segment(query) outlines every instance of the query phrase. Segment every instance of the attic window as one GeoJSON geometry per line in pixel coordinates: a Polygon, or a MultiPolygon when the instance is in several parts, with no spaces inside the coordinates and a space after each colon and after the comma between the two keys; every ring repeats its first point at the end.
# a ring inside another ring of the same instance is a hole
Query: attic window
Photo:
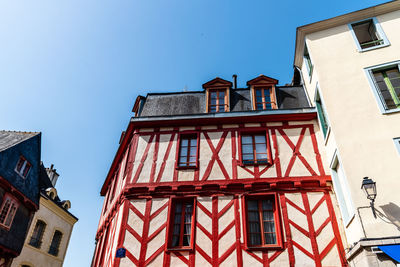
{"type": "Polygon", "coordinates": [[[32,165],[22,156],[20,156],[19,161],[17,163],[15,170],[21,177],[26,178],[30,170],[32,165]]]}
{"type": "Polygon", "coordinates": [[[226,90],[210,90],[209,95],[209,112],[213,113],[218,112],[223,112],[227,111],[227,102],[226,97],[227,99],[226,90]]]}
{"type": "Polygon", "coordinates": [[[250,86],[252,101],[253,110],[264,110],[277,109],[276,97],[275,92],[275,86],[279,81],[261,74],[260,76],[247,82],[247,85],[250,86]]]}
{"type": "Polygon", "coordinates": [[[206,92],[206,112],[211,113],[228,112],[230,111],[229,107],[229,103],[230,89],[232,87],[232,83],[218,77],[202,85],[206,92]]]}

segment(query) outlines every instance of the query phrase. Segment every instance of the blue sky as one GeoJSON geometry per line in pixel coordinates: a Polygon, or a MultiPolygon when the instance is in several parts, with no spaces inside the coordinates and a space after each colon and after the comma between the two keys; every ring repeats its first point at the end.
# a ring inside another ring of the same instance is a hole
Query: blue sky
{"type": "Polygon", "coordinates": [[[57,187],[60,197],[72,201],[72,211],[79,219],[74,229],[64,266],[68,267],[89,266],[93,253],[95,235],[103,199],[98,194],[118,146],[120,134],[127,126],[136,95],[151,92],[201,90],[201,85],[217,76],[230,80],[233,74],[238,74],[238,87],[244,87],[247,80],[262,74],[278,79],[282,85],[291,81],[296,27],[385,2],[376,0],[350,1],[339,0],[335,1],[290,1],[182,0],[118,0],[114,1],[94,0],[38,0],[34,1],[1,1],[0,6],[0,130],[42,131],[42,159],[47,166],[53,163],[61,175],[57,187]]]}

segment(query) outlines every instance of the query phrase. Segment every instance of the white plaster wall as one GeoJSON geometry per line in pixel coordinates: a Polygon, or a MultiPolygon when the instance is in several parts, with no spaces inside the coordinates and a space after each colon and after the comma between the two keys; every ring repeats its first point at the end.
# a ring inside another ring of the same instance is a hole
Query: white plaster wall
{"type": "MultiPolygon", "coordinates": [[[[400,36],[398,32],[400,25],[400,10],[376,17],[391,44],[390,46],[361,53],[357,51],[356,44],[347,25],[343,25],[307,35],[306,40],[314,67],[314,72],[310,84],[306,69],[303,64],[302,71],[306,84],[306,88],[312,100],[314,99],[315,83],[318,82],[331,127],[331,132],[327,141],[327,163],[331,160],[333,154],[336,148],[342,160],[342,166],[348,181],[353,202],[355,207],[368,206],[369,203],[360,188],[363,176],[368,176],[377,182],[378,194],[376,201],[376,207],[382,215],[379,219],[373,218],[371,210],[362,209],[362,219],[366,232],[367,238],[399,235],[400,196],[397,192],[400,171],[399,156],[392,139],[400,135],[400,113],[383,115],[378,107],[377,100],[374,95],[363,68],[400,60],[400,36]]],[[[355,209],[356,218],[346,227],[346,232],[349,243],[357,242],[363,236],[355,209]]]]}
{"type": "Polygon", "coordinates": [[[53,267],[62,266],[64,260],[73,226],[74,222],[71,222],[72,218],[70,217],[69,221],[65,219],[65,217],[59,215],[59,213],[66,213],[60,209],[62,208],[57,207],[52,203],[40,196],[40,202],[39,209],[35,214],[28,232],[25,243],[20,255],[16,258],[14,260],[11,266],[14,267],[20,267],[20,265],[28,263],[34,267],[53,267]],[[42,239],[42,243],[39,249],[31,246],[28,244],[32,235],[35,226],[38,219],[43,221],[47,224],[42,239]],[[63,234],[59,248],[58,256],[50,255],[48,252],[55,230],[60,230],[63,234]],[[54,212],[54,208],[58,210],[58,213],[54,212]],[[49,208],[49,204],[52,208],[49,208]]]}

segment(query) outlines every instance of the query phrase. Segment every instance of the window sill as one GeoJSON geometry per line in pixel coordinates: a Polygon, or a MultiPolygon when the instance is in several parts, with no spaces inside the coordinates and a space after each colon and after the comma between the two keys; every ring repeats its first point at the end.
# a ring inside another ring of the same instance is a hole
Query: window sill
{"type": "Polygon", "coordinates": [[[174,169],[179,170],[194,170],[198,169],[198,166],[178,166],[174,169]]]}
{"type": "Polygon", "coordinates": [[[394,109],[386,110],[382,111],[382,114],[385,114],[383,115],[388,114],[400,112],[400,108],[398,108],[394,109]]]}
{"type": "Polygon", "coordinates": [[[2,228],[6,230],[7,231],[9,231],[11,228],[12,224],[8,227],[2,224],[0,224],[0,228],[2,228]]]}
{"type": "Polygon", "coordinates": [[[272,163],[268,161],[269,162],[254,163],[255,162],[251,163],[245,163],[241,162],[240,165],[240,166],[244,167],[249,166],[265,166],[272,165],[272,163]]]}
{"type": "Polygon", "coordinates": [[[283,246],[281,245],[270,245],[266,246],[262,246],[250,247],[246,246],[246,250],[251,251],[255,251],[272,250],[276,250],[283,249],[283,246]]]}
{"type": "Polygon", "coordinates": [[[379,45],[363,49],[359,47],[358,50],[359,53],[367,52],[368,51],[377,49],[389,46],[391,45],[388,43],[385,44],[379,45]]]}
{"type": "Polygon", "coordinates": [[[328,141],[331,131],[331,127],[329,126],[327,130],[326,134],[324,138],[324,142],[325,146],[327,145],[328,141]]]}
{"type": "Polygon", "coordinates": [[[186,251],[193,251],[193,248],[191,247],[178,247],[174,248],[167,248],[167,251],[173,252],[186,251]]]}

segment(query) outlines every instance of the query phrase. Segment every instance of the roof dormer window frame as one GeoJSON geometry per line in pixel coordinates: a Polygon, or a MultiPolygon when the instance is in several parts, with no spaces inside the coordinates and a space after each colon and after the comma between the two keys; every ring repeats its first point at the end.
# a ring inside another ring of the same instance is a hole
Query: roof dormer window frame
{"type": "Polygon", "coordinates": [[[232,86],[232,83],[218,77],[202,85],[205,90],[206,98],[206,113],[211,113],[230,112],[230,90],[232,86]],[[221,93],[223,95],[221,98],[221,93]],[[223,102],[221,105],[221,100],[223,102]]]}
{"type": "Polygon", "coordinates": [[[247,82],[247,84],[250,88],[251,94],[252,110],[267,110],[278,109],[276,94],[276,85],[279,81],[264,75],[260,75],[260,76],[247,82]]]}

